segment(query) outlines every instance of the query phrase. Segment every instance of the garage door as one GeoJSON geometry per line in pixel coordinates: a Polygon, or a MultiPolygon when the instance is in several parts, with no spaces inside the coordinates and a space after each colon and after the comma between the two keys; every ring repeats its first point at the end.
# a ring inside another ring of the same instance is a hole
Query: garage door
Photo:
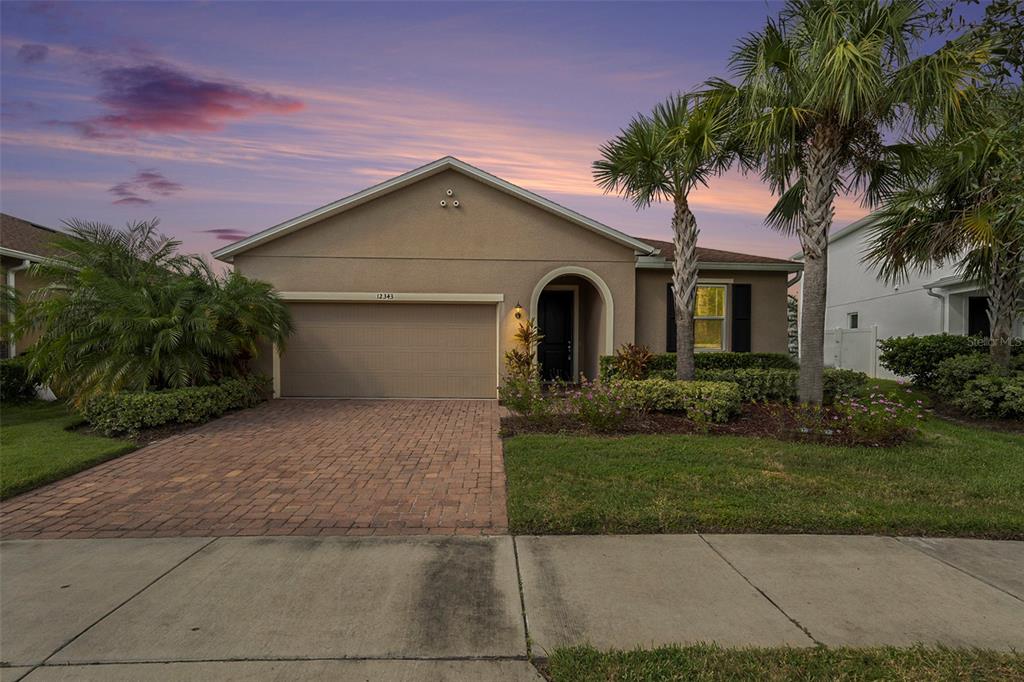
{"type": "Polygon", "coordinates": [[[496,310],[494,305],[465,304],[293,303],[291,307],[295,329],[280,362],[281,395],[288,397],[339,397],[494,398],[496,390],[496,310]]]}

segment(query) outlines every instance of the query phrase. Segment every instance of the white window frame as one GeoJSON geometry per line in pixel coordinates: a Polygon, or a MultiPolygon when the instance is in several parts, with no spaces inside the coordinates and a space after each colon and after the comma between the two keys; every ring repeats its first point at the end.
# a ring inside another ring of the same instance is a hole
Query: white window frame
{"type": "Polygon", "coordinates": [[[694,322],[701,320],[716,320],[720,321],[722,330],[721,337],[721,346],[718,348],[697,348],[695,343],[695,352],[725,352],[728,348],[728,324],[727,324],[729,309],[729,291],[728,284],[722,283],[701,282],[699,281],[697,285],[698,290],[701,288],[718,288],[723,290],[723,314],[720,316],[698,316],[696,313],[696,300],[694,306],[694,322]]]}

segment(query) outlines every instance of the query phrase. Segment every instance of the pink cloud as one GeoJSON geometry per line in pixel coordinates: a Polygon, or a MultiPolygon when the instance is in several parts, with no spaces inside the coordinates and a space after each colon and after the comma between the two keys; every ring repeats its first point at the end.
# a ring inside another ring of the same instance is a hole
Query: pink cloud
{"type": "Polygon", "coordinates": [[[212,229],[202,230],[199,232],[207,233],[215,235],[215,239],[223,241],[234,242],[249,236],[250,233],[238,229],[230,228],[216,228],[212,229]]]}
{"type": "Polygon", "coordinates": [[[184,187],[179,183],[170,180],[156,169],[145,169],[139,171],[130,179],[119,183],[111,187],[107,191],[119,198],[112,203],[120,205],[145,205],[153,203],[153,199],[147,197],[143,194],[157,195],[163,197],[167,197],[182,191],[184,187]]]}
{"type": "Polygon", "coordinates": [[[78,121],[62,122],[73,127],[86,137],[96,138],[119,137],[148,133],[209,132],[222,129],[227,122],[266,113],[275,114],[296,112],[304,107],[300,100],[235,83],[199,78],[170,65],[156,63],[139,66],[122,66],[107,68],[100,72],[101,90],[96,100],[107,108],[108,113],[92,118],[78,121]]]}

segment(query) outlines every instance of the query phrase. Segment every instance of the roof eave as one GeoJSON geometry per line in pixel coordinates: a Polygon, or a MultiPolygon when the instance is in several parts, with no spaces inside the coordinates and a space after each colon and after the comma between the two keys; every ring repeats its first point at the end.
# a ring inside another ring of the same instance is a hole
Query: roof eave
{"type": "MultiPolygon", "coordinates": [[[[796,262],[787,263],[783,262],[772,263],[704,261],[698,261],[698,269],[707,270],[737,270],[760,271],[798,272],[803,270],[803,264],[796,262]]],[[[639,257],[635,266],[639,269],[672,269],[673,263],[662,258],[650,257],[639,257]]]]}

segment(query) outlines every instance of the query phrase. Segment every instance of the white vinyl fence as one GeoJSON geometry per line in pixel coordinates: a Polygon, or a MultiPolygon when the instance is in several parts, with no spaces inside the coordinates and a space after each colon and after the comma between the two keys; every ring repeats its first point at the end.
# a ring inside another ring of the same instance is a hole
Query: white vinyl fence
{"type": "MultiPolygon", "coordinates": [[[[877,344],[878,338],[878,331],[877,326],[863,329],[846,329],[838,328],[825,331],[824,363],[826,367],[844,368],[864,372],[871,377],[879,377],[878,350],[877,344]]],[[[883,370],[884,375],[888,373],[883,370]]]]}

